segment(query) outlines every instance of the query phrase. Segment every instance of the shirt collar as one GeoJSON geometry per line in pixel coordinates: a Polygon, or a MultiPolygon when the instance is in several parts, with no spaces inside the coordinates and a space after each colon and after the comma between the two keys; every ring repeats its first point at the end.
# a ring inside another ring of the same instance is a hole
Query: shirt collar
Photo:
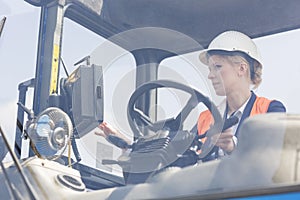
{"type": "Polygon", "coordinates": [[[251,95],[250,95],[246,102],[238,109],[235,113],[239,111],[242,115],[244,111],[246,106],[250,99],[251,95]]]}
{"type": "MultiPolygon", "coordinates": [[[[251,94],[249,97],[241,107],[237,110],[231,114],[231,116],[236,115],[237,115],[239,119],[240,119],[246,107],[246,106],[249,101],[251,97],[251,94]]],[[[229,116],[227,114],[227,106],[226,99],[224,99],[224,100],[220,105],[220,109],[221,107],[220,111],[223,110],[223,112],[225,116],[225,117],[229,118],[229,116]]]]}

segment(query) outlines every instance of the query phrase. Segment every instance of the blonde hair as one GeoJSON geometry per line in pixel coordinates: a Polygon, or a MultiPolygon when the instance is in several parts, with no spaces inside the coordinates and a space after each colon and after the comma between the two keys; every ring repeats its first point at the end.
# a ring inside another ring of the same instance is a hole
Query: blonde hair
{"type": "Polygon", "coordinates": [[[255,89],[259,86],[262,81],[262,67],[259,63],[254,60],[250,58],[252,60],[250,61],[242,56],[238,55],[224,55],[224,58],[227,58],[230,62],[234,63],[238,63],[245,62],[248,66],[248,74],[252,84],[254,85],[253,89],[255,89]]]}

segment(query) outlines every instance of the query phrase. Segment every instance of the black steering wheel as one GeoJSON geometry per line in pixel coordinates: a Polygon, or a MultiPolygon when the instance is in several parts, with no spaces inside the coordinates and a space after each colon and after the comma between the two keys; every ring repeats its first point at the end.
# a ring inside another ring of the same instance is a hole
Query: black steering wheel
{"type": "MultiPolygon", "coordinates": [[[[137,88],[134,92],[130,98],[128,105],[127,112],[128,121],[131,128],[134,134],[134,138],[137,139],[145,136],[145,130],[148,129],[155,132],[166,130],[171,131],[183,131],[183,123],[187,118],[191,111],[201,102],[210,110],[214,119],[214,125],[210,128],[206,134],[206,136],[210,136],[217,133],[221,132],[224,122],[219,111],[213,102],[207,97],[195,89],[189,86],[176,82],[168,80],[154,80],[146,83],[137,88]],[[154,122],[150,118],[150,117],[140,110],[136,105],[138,100],[140,96],[150,91],[159,88],[172,88],[180,90],[190,94],[191,95],[186,104],[179,113],[178,115],[173,118],[166,119],[154,122]]],[[[213,144],[209,144],[206,142],[202,145],[201,152],[198,158],[203,158],[210,153],[214,146],[213,144]]],[[[195,118],[195,122],[197,121],[195,118]]]]}

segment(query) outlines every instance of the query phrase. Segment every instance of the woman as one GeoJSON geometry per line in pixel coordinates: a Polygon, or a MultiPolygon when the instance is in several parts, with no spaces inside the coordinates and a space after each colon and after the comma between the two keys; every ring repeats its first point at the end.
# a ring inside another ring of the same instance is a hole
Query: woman
{"type": "MultiPolygon", "coordinates": [[[[219,106],[219,108],[225,119],[235,114],[239,119],[239,123],[232,127],[226,130],[221,134],[216,134],[211,138],[212,142],[222,149],[220,153],[230,154],[234,149],[238,141],[238,132],[239,126],[244,119],[255,114],[260,114],[268,112],[285,112],[286,110],[283,104],[276,100],[272,100],[262,97],[257,97],[250,87],[257,88],[262,80],[262,65],[260,55],[254,42],[246,35],[240,32],[234,31],[227,31],[217,36],[210,44],[208,48],[200,53],[199,58],[202,63],[208,66],[209,70],[208,80],[210,79],[217,95],[226,97],[225,101],[219,106]]],[[[209,128],[212,123],[212,118],[209,111],[205,111],[200,114],[198,121],[198,134],[204,134],[209,128]]]]}
{"type": "MultiPolygon", "coordinates": [[[[239,118],[239,123],[219,134],[214,135],[211,139],[212,142],[222,150],[218,153],[225,154],[230,154],[234,149],[237,144],[238,135],[236,134],[240,124],[246,118],[253,115],[269,112],[285,112],[286,110],[283,104],[276,100],[272,100],[262,97],[257,97],[251,89],[251,85],[254,85],[254,88],[258,87],[262,80],[261,77],[262,67],[260,55],[254,42],[245,34],[235,31],[226,31],[215,38],[210,44],[208,48],[200,53],[199,58],[201,62],[208,66],[210,73],[209,71],[208,79],[210,79],[217,95],[226,97],[225,101],[219,106],[221,113],[224,113],[224,119],[234,115],[239,118]]],[[[208,110],[201,113],[198,120],[198,134],[204,134],[214,122],[211,114],[208,110]]],[[[121,133],[105,122],[99,125],[99,127],[103,132],[103,133],[96,132],[96,134],[106,137],[110,134],[123,138],[129,143],[128,139],[124,137],[121,133]]]]}

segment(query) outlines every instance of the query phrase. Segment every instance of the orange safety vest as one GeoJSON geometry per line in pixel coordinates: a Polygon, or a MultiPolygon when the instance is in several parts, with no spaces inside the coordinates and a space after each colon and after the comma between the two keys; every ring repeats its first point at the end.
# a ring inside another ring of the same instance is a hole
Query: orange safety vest
{"type": "MultiPolygon", "coordinates": [[[[214,122],[213,116],[209,110],[207,110],[200,113],[197,124],[198,130],[198,134],[200,135],[205,133],[210,127],[214,122]]],[[[256,99],[252,107],[252,109],[250,115],[251,116],[258,114],[262,114],[267,112],[270,102],[273,101],[263,97],[256,97],[256,99]]],[[[203,137],[202,142],[204,142],[206,138],[204,138],[203,137]]]]}

